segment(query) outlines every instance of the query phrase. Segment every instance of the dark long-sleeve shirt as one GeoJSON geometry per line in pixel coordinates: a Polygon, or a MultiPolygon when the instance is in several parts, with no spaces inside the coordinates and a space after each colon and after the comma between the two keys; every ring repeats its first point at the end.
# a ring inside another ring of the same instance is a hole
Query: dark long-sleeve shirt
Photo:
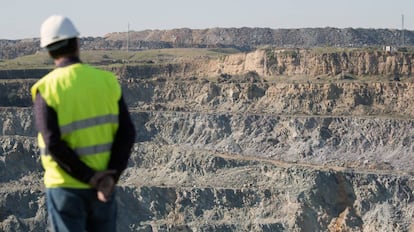
{"type": "MultiPolygon", "coordinates": [[[[34,103],[35,123],[38,130],[41,133],[49,153],[62,169],[72,176],[86,183],[88,183],[93,174],[96,172],[81,161],[75,151],[68,146],[61,138],[61,134],[58,122],[57,114],[54,109],[48,106],[40,93],[37,93],[34,103]]],[[[114,139],[111,150],[111,155],[107,169],[114,169],[117,171],[114,177],[116,181],[127,166],[132,146],[135,140],[135,128],[132,122],[126,105],[122,96],[118,102],[119,108],[119,126],[114,139]]],[[[71,64],[73,62],[68,61],[67,64],[71,64]]]]}

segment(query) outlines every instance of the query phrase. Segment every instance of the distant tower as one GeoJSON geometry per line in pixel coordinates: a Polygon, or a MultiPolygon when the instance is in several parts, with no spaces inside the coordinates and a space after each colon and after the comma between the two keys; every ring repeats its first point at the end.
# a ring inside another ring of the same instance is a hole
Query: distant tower
{"type": "Polygon", "coordinates": [[[125,61],[123,62],[129,63],[129,42],[130,38],[129,37],[130,25],[128,21],[127,33],[126,44],[126,54],[125,61]]]}
{"type": "Polygon", "coordinates": [[[404,16],[402,13],[402,30],[401,28],[402,32],[402,39],[401,37],[402,43],[402,47],[405,47],[405,42],[404,27],[404,16]]]}
{"type": "Polygon", "coordinates": [[[130,24],[128,23],[127,38],[127,54],[129,50],[129,38],[130,24]]]}

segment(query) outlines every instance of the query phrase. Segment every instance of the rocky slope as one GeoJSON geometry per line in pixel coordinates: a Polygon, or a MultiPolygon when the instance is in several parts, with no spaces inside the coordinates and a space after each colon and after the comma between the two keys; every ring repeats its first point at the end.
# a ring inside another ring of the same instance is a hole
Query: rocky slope
{"type": "Polygon", "coordinates": [[[261,76],[273,77],[282,76],[307,76],[311,78],[321,76],[327,76],[331,77],[341,75],[340,78],[346,78],[347,74],[361,77],[366,76],[410,76],[413,72],[414,68],[412,65],[413,53],[391,53],[380,51],[372,51],[344,50],[339,52],[333,51],[301,50],[260,49],[253,52],[228,56],[221,60],[214,60],[209,63],[206,69],[207,72],[238,74],[254,71],[261,76]]]}
{"type": "MultiPolygon", "coordinates": [[[[88,50],[118,50],[123,49],[136,50],[166,48],[177,48],[190,47],[194,48],[207,47],[214,48],[221,47],[234,48],[244,51],[251,51],[261,47],[270,45],[276,47],[283,48],[302,47],[300,48],[319,47],[354,47],[358,48],[365,47],[400,46],[403,44],[406,46],[414,46],[414,35],[413,31],[389,29],[335,28],[328,27],[324,28],[277,29],[263,28],[252,28],[244,27],[242,28],[223,28],[193,29],[185,28],[169,30],[151,30],[124,32],[110,33],[102,37],[85,37],[81,38],[81,44],[83,49],[88,50]]],[[[0,59],[12,59],[19,56],[33,54],[39,51],[39,38],[16,40],[5,40],[0,37],[0,59]]]]}
{"type": "MultiPolygon", "coordinates": [[[[222,59],[205,61],[197,60],[166,69],[162,68],[146,72],[134,67],[117,70],[138,134],[129,166],[122,178],[118,189],[119,217],[119,231],[405,231],[410,231],[414,210],[413,198],[414,182],[412,171],[414,146],[413,92],[411,55],[403,53],[371,53],[354,51],[342,54],[312,54],[307,50],[259,50],[251,53],[228,56],[222,59]],[[394,76],[400,77],[402,81],[393,81],[394,76]]],[[[3,79],[0,86],[1,102],[0,117],[0,231],[44,231],[47,226],[40,166],[28,90],[35,79],[20,77],[22,79],[3,79]]]]}

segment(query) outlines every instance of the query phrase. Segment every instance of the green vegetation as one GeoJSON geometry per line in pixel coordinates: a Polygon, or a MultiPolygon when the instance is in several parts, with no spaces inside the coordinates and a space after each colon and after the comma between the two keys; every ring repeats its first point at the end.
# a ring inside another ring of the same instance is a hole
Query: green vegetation
{"type": "Polygon", "coordinates": [[[1,70],[10,69],[21,69],[42,68],[49,68],[53,67],[53,60],[45,53],[43,52],[35,54],[26,56],[19,57],[15,59],[7,60],[1,60],[0,64],[0,68],[1,70]]]}
{"type": "MultiPolygon", "coordinates": [[[[169,49],[160,49],[136,51],[112,50],[81,50],[81,60],[89,64],[111,66],[121,65],[125,63],[140,65],[147,65],[165,63],[173,63],[178,62],[183,59],[189,59],[191,60],[199,58],[216,58],[230,54],[238,53],[239,51],[235,49],[225,48],[217,48],[213,49],[203,48],[173,48],[169,49]]],[[[0,70],[11,69],[49,68],[53,68],[53,62],[46,52],[39,52],[39,53],[31,55],[19,57],[15,59],[7,60],[1,60],[0,65],[0,70]]]]}

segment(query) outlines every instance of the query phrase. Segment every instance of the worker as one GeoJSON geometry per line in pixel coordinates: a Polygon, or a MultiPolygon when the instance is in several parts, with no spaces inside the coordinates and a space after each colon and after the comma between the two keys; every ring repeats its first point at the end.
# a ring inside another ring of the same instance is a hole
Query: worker
{"type": "Polygon", "coordinates": [[[40,35],[40,47],[45,48],[54,61],[55,69],[36,82],[31,88],[31,92],[34,106],[35,124],[38,131],[38,144],[40,149],[42,166],[44,167],[44,179],[49,226],[52,231],[116,231],[116,215],[115,186],[127,166],[136,133],[126,104],[123,98],[120,85],[113,73],[99,69],[83,63],[80,59],[79,38],[79,33],[69,18],[59,15],[52,15],[45,20],[41,26],[40,35]]]}

